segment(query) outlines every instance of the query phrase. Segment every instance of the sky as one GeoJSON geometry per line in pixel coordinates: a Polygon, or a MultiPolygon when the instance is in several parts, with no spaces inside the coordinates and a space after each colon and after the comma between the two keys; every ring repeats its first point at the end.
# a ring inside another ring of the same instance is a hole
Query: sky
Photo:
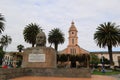
{"type": "MultiPolygon", "coordinates": [[[[120,25],[120,7],[119,9],[120,0],[0,0],[0,14],[1,12],[3,16],[4,15],[6,21],[5,24],[5,30],[0,36],[2,35],[6,35],[11,36],[12,40],[12,42],[6,49],[6,51],[17,51],[17,45],[21,44],[24,45],[25,48],[30,47],[31,47],[31,44],[25,42],[24,39],[23,35],[23,31],[26,26],[32,22],[37,24],[45,30],[43,30],[48,36],[49,31],[52,29],[56,28],[60,28],[62,32],[63,32],[65,36],[65,40],[64,44],[58,46],[58,49],[61,50],[65,49],[67,47],[68,43],[68,31],[71,25],[71,22],[74,21],[75,25],[78,30],[78,43],[80,47],[89,51],[107,51],[107,47],[105,48],[99,48],[93,38],[94,38],[94,34],[96,30],[96,29],[99,25],[109,21],[111,22],[115,22],[118,25],[120,25]]],[[[120,46],[113,48],[113,51],[120,51],[120,46]]],[[[50,45],[48,42],[46,46],[48,46],[50,45]]]]}

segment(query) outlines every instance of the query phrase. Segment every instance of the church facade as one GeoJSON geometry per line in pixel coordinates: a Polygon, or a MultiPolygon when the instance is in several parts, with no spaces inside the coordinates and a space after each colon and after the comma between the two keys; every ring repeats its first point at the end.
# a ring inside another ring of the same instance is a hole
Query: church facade
{"type": "Polygon", "coordinates": [[[90,53],[86,50],[82,48],[78,45],[78,33],[77,35],[78,31],[76,27],[74,22],[72,20],[71,25],[68,32],[69,34],[69,38],[68,36],[69,42],[67,48],[66,48],[62,51],[60,52],[63,54],[88,54],[90,53]]]}

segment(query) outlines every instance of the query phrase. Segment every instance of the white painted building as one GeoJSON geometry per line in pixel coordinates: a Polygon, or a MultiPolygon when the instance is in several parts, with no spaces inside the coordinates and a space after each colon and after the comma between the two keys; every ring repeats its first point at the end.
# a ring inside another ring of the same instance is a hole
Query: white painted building
{"type": "MultiPolygon", "coordinates": [[[[116,66],[120,66],[120,51],[114,51],[113,53],[113,57],[114,65],[116,66]]],[[[108,52],[90,52],[91,54],[95,54],[96,55],[100,58],[103,56],[109,60],[109,56],[108,52]]]]}

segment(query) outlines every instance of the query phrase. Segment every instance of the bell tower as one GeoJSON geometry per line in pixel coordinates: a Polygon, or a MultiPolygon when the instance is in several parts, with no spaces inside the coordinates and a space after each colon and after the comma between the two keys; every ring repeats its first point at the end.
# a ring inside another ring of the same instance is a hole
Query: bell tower
{"type": "Polygon", "coordinates": [[[77,32],[78,32],[75,26],[73,20],[71,23],[71,26],[69,30],[69,45],[67,46],[74,46],[78,44],[78,39],[77,32]]]}
{"type": "Polygon", "coordinates": [[[67,48],[66,48],[60,53],[67,54],[88,54],[89,52],[82,48],[78,45],[78,37],[77,32],[78,34],[77,28],[76,28],[74,23],[72,20],[71,25],[68,32],[69,35],[68,40],[69,40],[68,43],[69,41],[67,48]]]}

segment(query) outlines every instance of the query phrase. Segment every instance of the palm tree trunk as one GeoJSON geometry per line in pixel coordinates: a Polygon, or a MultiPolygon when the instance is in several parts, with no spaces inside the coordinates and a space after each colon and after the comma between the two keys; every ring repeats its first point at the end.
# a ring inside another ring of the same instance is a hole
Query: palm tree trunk
{"type": "Polygon", "coordinates": [[[34,44],[32,44],[32,47],[34,47],[34,44]]]}
{"type": "Polygon", "coordinates": [[[51,48],[52,44],[52,42],[50,45],[51,48]]]}
{"type": "Polygon", "coordinates": [[[20,52],[23,50],[19,49],[19,53],[20,52]]]}
{"type": "Polygon", "coordinates": [[[112,46],[108,46],[108,50],[110,62],[110,65],[113,65],[113,61],[112,52],[112,46]]]}
{"type": "Polygon", "coordinates": [[[0,46],[0,50],[3,51],[3,46],[0,46]]]}
{"type": "Polygon", "coordinates": [[[58,47],[58,44],[56,42],[54,46],[56,51],[57,51],[58,47]]]}

